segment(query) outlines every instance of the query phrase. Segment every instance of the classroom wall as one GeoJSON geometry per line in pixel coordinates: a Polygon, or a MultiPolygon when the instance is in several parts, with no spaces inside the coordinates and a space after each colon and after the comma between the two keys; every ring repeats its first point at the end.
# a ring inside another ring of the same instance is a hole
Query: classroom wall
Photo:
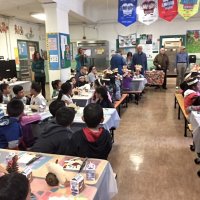
{"type": "Polygon", "coordinates": [[[44,50],[45,49],[46,49],[45,27],[44,25],[40,24],[36,24],[28,22],[27,22],[13,18],[10,18],[0,17],[0,25],[2,22],[6,22],[6,23],[9,27],[9,31],[6,33],[0,33],[0,56],[4,56],[5,59],[14,59],[14,48],[18,47],[17,46],[17,41],[18,39],[22,40],[37,41],[39,42],[39,48],[44,50]],[[18,26],[22,26],[24,34],[23,35],[15,34],[15,24],[18,26]],[[32,29],[34,36],[33,38],[29,39],[26,38],[25,34],[29,33],[30,32],[30,28],[32,28],[32,29]]]}
{"type": "MultiPolygon", "coordinates": [[[[100,23],[93,25],[70,25],[70,31],[71,41],[75,41],[82,40],[83,34],[83,26],[85,26],[85,33],[87,40],[107,40],[109,41],[110,51],[116,49],[116,40],[118,37],[118,35],[128,35],[132,33],[145,34],[153,34],[153,42],[155,42],[163,35],[180,35],[184,34],[185,35],[187,30],[198,30],[200,29],[200,25],[196,18],[193,20],[191,19],[187,21],[179,17],[180,18],[176,19],[172,22],[167,22],[161,19],[150,25],[149,26],[141,24],[142,23],[137,22],[129,27],[125,27],[122,25],[116,22],[109,22],[103,21],[100,23]]],[[[199,53],[197,55],[200,57],[199,53]]]]}

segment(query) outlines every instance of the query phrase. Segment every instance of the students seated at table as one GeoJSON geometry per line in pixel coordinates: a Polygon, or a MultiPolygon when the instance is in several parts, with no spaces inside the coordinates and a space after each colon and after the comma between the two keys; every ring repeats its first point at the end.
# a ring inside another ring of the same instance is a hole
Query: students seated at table
{"type": "Polygon", "coordinates": [[[72,89],[76,88],[76,86],[77,82],[75,77],[71,77],[69,81],[71,83],[72,87],[72,89]]]}
{"type": "Polygon", "coordinates": [[[73,134],[70,127],[73,121],[75,116],[75,112],[73,108],[61,107],[56,113],[56,115],[55,120],[53,120],[47,124],[46,125],[43,132],[34,145],[31,149],[31,151],[56,154],[67,155],[68,150],[69,146],[70,140],[73,134]]]}
{"type": "Polygon", "coordinates": [[[60,80],[54,80],[54,82],[53,80],[51,84],[53,89],[52,98],[57,97],[61,88],[62,83],[61,82],[60,80]]]}
{"type": "Polygon", "coordinates": [[[13,92],[15,95],[16,96],[11,99],[13,100],[14,99],[21,100],[22,101],[24,105],[26,105],[30,104],[30,99],[29,98],[25,96],[23,88],[21,85],[15,85],[13,88],[13,92]]]}
{"type": "Polygon", "coordinates": [[[31,198],[30,196],[31,192],[30,187],[30,183],[26,176],[20,173],[9,173],[11,174],[7,174],[0,177],[0,200],[30,200],[31,198]]]}
{"type": "Polygon", "coordinates": [[[24,104],[19,100],[11,100],[7,105],[7,112],[8,116],[5,116],[0,119],[0,148],[18,149],[19,145],[22,144],[22,132],[19,120],[22,115],[23,115],[24,109],[24,104]]]}
{"type": "Polygon", "coordinates": [[[46,105],[46,99],[42,96],[41,91],[41,86],[37,83],[33,82],[31,86],[31,91],[30,91],[32,96],[31,99],[31,100],[30,104],[33,105],[41,106],[45,107],[46,105]]]}
{"type": "Polygon", "coordinates": [[[76,86],[79,87],[81,87],[85,85],[86,83],[87,85],[87,82],[85,76],[79,76],[76,86]]]}
{"type": "Polygon", "coordinates": [[[89,83],[94,83],[94,81],[98,78],[97,75],[97,71],[95,66],[90,66],[89,69],[88,73],[88,77],[87,78],[89,83]]]}
{"type": "Polygon", "coordinates": [[[11,90],[9,84],[4,83],[0,85],[0,91],[2,92],[3,96],[3,103],[6,104],[11,100],[11,90]]]}
{"type": "Polygon", "coordinates": [[[57,100],[61,100],[65,102],[66,105],[68,105],[72,103],[73,103],[72,96],[71,98],[72,92],[72,86],[68,81],[64,83],[61,85],[61,90],[59,92],[57,100]]]}
{"type": "Polygon", "coordinates": [[[109,132],[103,128],[100,128],[99,125],[104,121],[103,110],[101,106],[97,104],[89,104],[84,108],[83,115],[83,121],[86,123],[87,127],[74,133],[71,140],[70,144],[69,155],[81,157],[96,158],[103,159],[107,159],[107,158],[112,147],[112,140],[109,132]]]}
{"type": "Polygon", "coordinates": [[[105,87],[101,86],[102,87],[98,87],[95,91],[96,99],[97,99],[99,100],[95,103],[99,104],[102,108],[113,108],[113,104],[111,102],[108,97],[108,93],[105,87]]]}
{"type": "Polygon", "coordinates": [[[189,88],[185,91],[184,96],[184,106],[186,110],[189,106],[192,106],[197,97],[200,96],[200,83],[198,79],[196,78],[191,78],[191,79],[187,81],[188,87],[189,88]]]}

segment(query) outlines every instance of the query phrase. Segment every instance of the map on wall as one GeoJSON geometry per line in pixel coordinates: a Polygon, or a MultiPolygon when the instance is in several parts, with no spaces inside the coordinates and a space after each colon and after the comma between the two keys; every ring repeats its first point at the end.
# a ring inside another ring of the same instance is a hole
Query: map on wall
{"type": "Polygon", "coordinates": [[[188,30],[186,34],[186,46],[188,53],[200,53],[200,30],[188,30]]]}

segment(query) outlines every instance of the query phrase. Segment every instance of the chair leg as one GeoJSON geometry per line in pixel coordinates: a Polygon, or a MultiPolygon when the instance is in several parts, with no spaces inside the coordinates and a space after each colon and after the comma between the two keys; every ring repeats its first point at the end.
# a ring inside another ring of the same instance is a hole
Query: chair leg
{"type": "Polygon", "coordinates": [[[178,112],[178,118],[180,121],[180,117],[181,109],[179,105],[178,112]]]}
{"type": "Polygon", "coordinates": [[[121,115],[121,106],[119,104],[118,109],[119,118],[121,115]]]}
{"type": "Polygon", "coordinates": [[[176,109],[176,105],[177,101],[176,100],[176,96],[175,98],[174,105],[174,109],[176,109]]]}
{"type": "Polygon", "coordinates": [[[184,137],[187,137],[187,129],[188,123],[186,118],[185,120],[185,124],[184,137]]]}
{"type": "Polygon", "coordinates": [[[126,98],[126,109],[128,106],[128,95],[126,98]]]}

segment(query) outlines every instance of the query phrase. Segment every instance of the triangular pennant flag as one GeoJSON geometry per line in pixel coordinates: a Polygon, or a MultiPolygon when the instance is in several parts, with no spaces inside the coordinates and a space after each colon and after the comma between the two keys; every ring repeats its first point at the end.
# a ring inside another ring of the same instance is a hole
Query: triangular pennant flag
{"type": "Polygon", "coordinates": [[[178,12],[178,4],[177,0],[158,0],[158,7],[159,17],[167,21],[171,21],[177,16],[178,12]]]}
{"type": "Polygon", "coordinates": [[[158,4],[157,0],[141,0],[137,10],[138,17],[138,21],[147,25],[149,25],[156,21],[158,18],[158,4]]]}
{"type": "Polygon", "coordinates": [[[198,13],[199,7],[199,0],[178,0],[178,13],[186,20],[198,13]]]}
{"type": "Polygon", "coordinates": [[[118,22],[124,25],[124,26],[128,26],[136,22],[136,12],[137,4],[137,0],[119,0],[118,3],[118,22]]]}

